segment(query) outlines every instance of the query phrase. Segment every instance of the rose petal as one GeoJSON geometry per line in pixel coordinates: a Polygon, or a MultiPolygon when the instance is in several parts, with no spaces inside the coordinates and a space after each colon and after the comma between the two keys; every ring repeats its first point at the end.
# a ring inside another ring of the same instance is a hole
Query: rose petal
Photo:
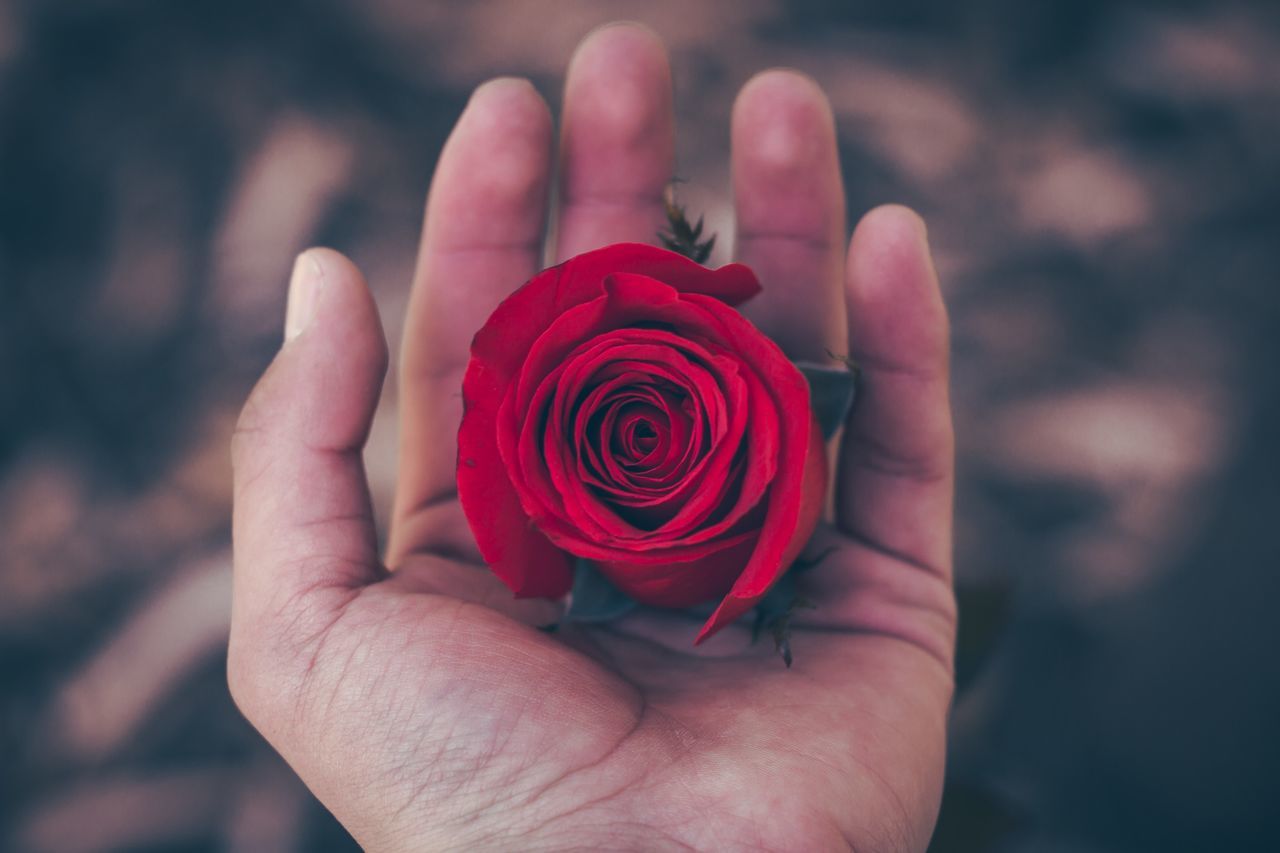
{"type": "MultiPolygon", "coordinates": [[[[774,515],[775,505],[772,499],[754,551],[744,570],[697,636],[694,644],[699,644],[752,609],[764,596],[772,584],[788,569],[803,550],[820,519],[827,489],[827,457],[821,427],[816,418],[812,418],[804,463],[800,468],[799,500],[796,507],[796,524],[785,539],[780,532],[781,526],[770,524],[774,515]]],[[[783,483],[778,483],[780,503],[782,495],[795,496],[782,490],[783,483]]],[[[786,478],[785,483],[791,483],[793,478],[786,478]]]]}
{"type": "MultiPolygon", "coordinates": [[[[691,467],[629,474],[621,469],[612,457],[604,460],[618,481],[634,488],[633,499],[622,501],[630,506],[645,507],[655,511],[672,506],[681,507],[689,505],[688,497],[702,479],[722,477],[743,431],[746,416],[740,380],[735,374],[722,378],[734,395],[728,406],[733,412],[733,423],[726,421],[726,405],[720,385],[709,372],[693,363],[685,361],[681,373],[671,373],[662,361],[675,352],[674,348],[625,346],[614,348],[606,357],[614,352],[637,358],[649,354],[653,376],[664,378],[674,386],[684,386],[691,405],[703,404],[706,408],[705,417],[698,420],[709,421],[711,447],[708,454],[691,467]]],[[[676,422],[675,430],[683,427],[684,414],[670,415],[670,398],[660,394],[667,416],[664,423],[676,422]]],[[[557,391],[563,402],[572,398],[576,392],[566,375],[557,391]]],[[[552,440],[551,431],[559,428],[560,421],[553,416],[547,440],[552,440]]],[[[701,444],[699,432],[694,437],[696,443],[701,444]]],[[[697,511],[695,503],[690,506],[690,512],[697,511]]]]}
{"type": "Polygon", "coordinates": [[[731,587],[736,577],[754,549],[757,536],[756,531],[748,531],[724,542],[724,548],[700,559],[683,563],[666,563],[649,566],[639,566],[633,563],[598,563],[599,570],[632,599],[652,606],[678,608],[694,606],[723,596],[731,587]]]}
{"type": "Polygon", "coordinates": [[[753,271],[745,265],[733,263],[711,270],[679,254],[647,244],[631,243],[611,246],[607,250],[585,253],[567,263],[574,264],[571,271],[574,276],[585,276],[601,280],[608,275],[620,273],[643,275],[663,282],[679,292],[702,294],[732,306],[740,305],[759,293],[761,288],[753,271]]]}
{"type": "Polygon", "coordinates": [[[471,350],[472,359],[481,361],[489,368],[499,396],[505,394],[506,387],[520,372],[530,347],[552,323],[569,309],[601,296],[605,276],[619,271],[651,276],[666,281],[680,292],[704,294],[730,306],[740,304],[760,292],[759,282],[749,268],[740,264],[729,264],[712,271],[675,253],[652,246],[637,243],[613,245],[577,256],[560,265],[544,270],[503,300],[473,339],[471,350]]]}
{"type": "MultiPolygon", "coordinates": [[[[603,309],[597,301],[570,311],[555,325],[577,336],[599,335],[565,356],[551,331],[540,338],[530,355],[531,364],[557,364],[528,399],[521,393],[520,410],[530,413],[519,441],[530,442],[540,425],[545,397],[553,389],[562,408],[553,412],[544,433],[542,445],[548,477],[543,476],[542,463],[528,450],[517,454],[528,487],[544,493],[543,503],[565,511],[559,515],[595,542],[632,550],[646,550],[678,544],[683,532],[695,532],[699,541],[706,541],[728,529],[735,519],[731,518],[710,531],[693,531],[717,507],[732,484],[726,479],[747,422],[747,409],[742,400],[741,385],[734,381],[732,439],[698,463],[676,491],[649,502],[633,502],[656,511],[675,506],[673,517],[656,530],[640,528],[583,492],[578,481],[569,475],[570,464],[563,454],[563,405],[574,396],[579,376],[589,373],[589,367],[607,364],[611,353],[646,353],[656,362],[671,355],[667,350],[650,346],[654,341],[668,344],[673,351],[692,347],[692,342],[664,331],[651,329],[604,330],[613,322],[648,320],[643,306],[668,306],[679,297],[672,288],[647,277],[635,276],[605,297],[603,309]],[[614,340],[640,340],[641,344],[613,347],[607,345],[614,340]]],[[[736,381],[737,367],[731,359],[714,357],[698,346],[699,354],[716,363],[736,381]]],[[[762,493],[767,477],[746,493],[752,503],[739,502],[745,512],[762,493]]],[[[766,410],[760,429],[772,433],[776,420],[766,410]]],[[[772,476],[773,458],[761,461],[761,467],[772,476]]],[[[706,373],[686,364],[685,371],[695,376],[706,373]]],[[[774,442],[767,438],[762,447],[771,448],[774,442]]],[[[681,376],[669,375],[674,382],[681,376]]]]}
{"type": "MultiPolygon", "coordinates": [[[[511,430],[516,410],[529,413],[517,439],[508,432],[504,436],[504,448],[515,441],[523,444],[533,441],[542,424],[541,417],[549,395],[554,393],[562,405],[573,396],[582,376],[598,365],[607,365],[610,354],[648,353],[655,361],[682,349],[737,373],[730,360],[715,357],[690,342],[664,331],[647,329],[604,330],[603,324],[616,312],[616,306],[599,306],[594,302],[566,314],[562,321],[577,335],[598,335],[565,356],[556,350],[556,344],[544,334],[529,357],[531,361],[555,365],[531,395],[510,407],[511,415],[504,420],[505,429],[511,430]],[[599,320],[602,326],[593,328],[584,324],[589,319],[599,320]],[[669,348],[653,347],[654,340],[669,344],[669,348]],[[612,346],[617,341],[640,341],[640,343],[612,346]]],[[[509,457],[518,461],[522,475],[516,482],[517,490],[527,488],[542,495],[541,502],[574,526],[604,542],[620,539],[651,540],[653,532],[628,525],[608,508],[598,507],[581,493],[578,480],[567,473],[574,467],[563,452],[564,412],[562,408],[551,412],[543,437],[544,456],[540,460],[529,451],[508,452],[509,457]]],[[[683,489],[647,504],[654,507],[681,502],[688,517],[705,510],[699,502],[686,499],[699,485],[693,477],[721,478],[735,448],[727,444],[722,454],[708,456],[696,465],[683,489]],[[702,472],[708,465],[712,466],[708,475],[702,472]]],[[[735,392],[737,410],[731,434],[735,443],[745,427],[746,412],[735,392]]],[[[720,400],[709,398],[719,434],[725,430],[720,400]]],[[[683,366],[684,373],[709,378],[705,371],[686,362],[683,366]]],[[[668,372],[669,380],[687,382],[687,377],[668,372]]],[[[529,507],[539,500],[531,495],[521,499],[529,507]]],[[[669,294],[675,293],[658,282],[652,283],[669,294]]],[[[652,543],[641,546],[647,549],[658,546],[652,543]]]]}
{"type": "MultiPolygon", "coordinates": [[[[586,318],[588,327],[598,323],[609,328],[647,321],[678,328],[681,335],[704,345],[721,346],[745,363],[749,405],[753,409],[746,450],[767,458],[733,463],[721,479],[743,477],[743,491],[749,478],[755,481],[752,490],[768,488],[766,513],[764,504],[732,507],[760,525],[760,529],[731,534],[727,532],[718,540],[700,543],[670,542],[647,553],[628,553],[615,567],[625,566],[639,595],[667,596],[675,589],[706,597],[720,595],[728,581],[709,582],[726,574],[731,581],[734,569],[747,565],[717,613],[719,617],[738,607],[731,602],[740,592],[752,596],[756,587],[762,593],[790,563],[787,553],[804,545],[800,527],[810,525],[809,516],[816,520],[822,497],[808,498],[808,488],[814,476],[802,473],[787,477],[787,469],[797,467],[794,462],[815,458],[822,463],[821,479],[825,479],[825,456],[820,452],[811,452],[809,436],[795,430],[796,410],[807,416],[807,387],[800,383],[806,395],[798,399],[804,405],[797,407],[796,388],[788,390],[786,370],[796,373],[777,348],[737,314],[725,308],[726,303],[749,297],[759,287],[752,275],[734,271],[726,278],[737,283],[732,287],[723,287],[715,299],[695,293],[679,294],[679,289],[715,291],[706,284],[707,271],[683,259],[672,262],[664,251],[642,246],[626,250],[641,256],[657,256],[662,263],[685,268],[684,272],[653,269],[652,275],[678,285],[677,289],[642,275],[643,287],[623,274],[605,282],[606,274],[619,270],[616,257],[598,269],[585,262],[580,271],[588,274],[587,280],[565,274],[542,273],[543,292],[518,298],[525,289],[535,290],[535,280],[505,301],[473,343],[474,361],[489,361],[486,379],[493,390],[489,402],[486,415],[498,432],[504,432],[519,445],[517,415],[532,414],[530,408],[514,405],[519,397],[530,395],[542,381],[534,381],[533,388],[518,389],[518,375],[526,382],[546,379],[551,371],[524,360],[536,343],[571,311],[604,291],[611,315],[586,318]],[[772,460],[768,447],[754,447],[758,420],[751,402],[752,391],[765,396],[779,418],[773,442],[778,458],[772,460]],[[807,506],[782,507],[787,491],[795,503],[795,486],[803,486],[802,500],[807,506]],[[775,468],[781,472],[773,485],[760,472],[775,468]],[[703,280],[703,284],[677,281],[683,274],[703,280]],[[740,551],[731,562],[726,559],[731,548],[740,551]],[[673,572],[673,563],[682,564],[673,572]],[[752,554],[747,560],[745,548],[752,554]]],[[[507,487],[506,513],[511,514],[511,491],[517,491],[515,503],[542,527],[547,539],[561,547],[582,548],[576,552],[606,563],[610,550],[616,558],[623,556],[614,549],[581,540],[572,526],[561,523],[538,500],[529,505],[519,496],[516,485],[510,477],[498,481],[496,490],[507,487]]],[[[546,349],[551,350],[553,341],[582,342],[583,337],[559,336],[570,331],[564,326],[546,338],[546,349]]],[[[540,496],[549,501],[550,510],[562,509],[563,502],[552,487],[540,496]]],[[[663,398],[667,424],[678,423],[672,401],[663,398]]],[[[704,638],[726,621],[713,619],[703,631],[704,638]]],[[[719,499],[709,508],[715,516],[728,511],[719,499]]],[[[625,475],[640,488],[639,472],[625,475]]],[[[460,493],[475,487],[464,484],[460,468],[460,493]]],[[[466,431],[473,406],[469,405],[462,432],[466,431]]],[[[662,461],[673,460],[669,446],[662,461]]],[[[661,489],[663,481],[655,480],[651,485],[661,489]]],[[[494,440],[501,450],[506,440],[494,440]]],[[[625,472],[629,469],[615,465],[615,471],[625,472]]],[[[464,387],[464,396],[477,389],[464,387]]],[[[605,451],[619,452],[602,443],[605,451]]],[[[603,435],[611,438],[615,433],[607,430],[603,435]]],[[[583,463],[575,456],[574,467],[583,463]]],[[[563,452],[563,441],[555,452],[563,452]]],[[[460,432],[460,449],[464,446],[460,432]]],[[[637,448],[631,447],[632,458],[637,448]]]]}
{"type": "Polygon", "coordinates": [[[568,592],[572,582],[572,559],[529,524],[497,446],[497,408],[502,395],[494,376],[484,363],[473,360],[465,375],[463,389],[466,429],[459,430],[457,479],[460,500],[481,554],[492,570],[517,596],[559,598],[568,592]]]}

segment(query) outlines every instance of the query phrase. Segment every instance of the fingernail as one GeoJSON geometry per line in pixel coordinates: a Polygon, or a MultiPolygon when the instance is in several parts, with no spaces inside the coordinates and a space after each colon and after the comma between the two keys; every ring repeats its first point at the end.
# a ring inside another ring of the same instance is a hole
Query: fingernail
{"type": "Polygon", "coordinates": [[[307,328],[314,317],[324,279],[323,272],[318,262],[308,252],[304,252],[297,257],[293,268],[288,291],[285,330],[285,342],[293,340],[307,328]]]}

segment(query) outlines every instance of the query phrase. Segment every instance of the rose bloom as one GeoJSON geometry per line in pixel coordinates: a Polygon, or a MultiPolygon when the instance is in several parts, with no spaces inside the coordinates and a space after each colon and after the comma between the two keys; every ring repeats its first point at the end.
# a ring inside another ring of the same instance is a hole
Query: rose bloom
{"type": "Polygon", "coordinates": [[[819,520],[826,490],[826,453],[805,378],[778,347],[733,308],[761,291],[753,271],[738,263],[711,270],[673,252],[642,244],[619,244],[583,254],[540,273],[502,302],[474,338],[463,388],[465,411],[459,433],[458,494],[481,553],[495,574],[520,597],[562,598],[572,587],[576,558],[585,558],[626,595],[646,605],[678,608],[721,601],[699,635],[699,642],[753,607],[797,557],[819,520]]]}

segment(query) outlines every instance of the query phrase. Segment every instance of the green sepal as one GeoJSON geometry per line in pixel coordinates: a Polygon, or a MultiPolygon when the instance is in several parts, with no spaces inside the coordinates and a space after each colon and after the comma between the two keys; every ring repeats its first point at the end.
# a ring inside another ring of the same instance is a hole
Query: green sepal
{"type": "Polygon", "coordinates": [[[816,609],[817,605],[798,591],[798,579],[799,575],[817,566],[839,549],[830,547],[811,557],[798,557],[787,571],[766,593],[755,606],[755,618],[752,629],[752,643],[756,643],[766,630],[772,635],[776,649],[787,668],[791,667],[793,660],[791,645],[791,622],[797,610],[816,609]]]}
{"type": "Polygon", "coordinates": [[[819,422],[824,438],[831,439],[845,421],[854,403],[857,389],[857,371],[844,366],[836,367],[810,362],[795,362],[796,366],[808,381],[810,389],[810,401],[812,409],[819,422]]]}
{"type": "Polygon", "coordinates": [[[637,606],[637,602],[627,596],[607,579],[590,561],[579,558],[576,565],[569,606],[564,615],[564,621],[599,623],[615,620],[625,615],[637,606]]]}
{"type": "Polygon", "coordinates": [[[664,194],[664,204],[668,227],[667,231],[661,231],[656,234],[667,249],[682,255],[700,264],[704,264],[709,257],[716,241],[716,235],[712,234],[705,240],[701,240],[704,226],[704,219],[700,215],[695,225],[689,222],[685,206],[676,203],[674,188],[678,178],[669,184],[664,194]]]}
{"type": "Polygon", "coordinates": [[[792,666],[793,658],[791,643],[791,621],[797,609],[814,609],[816,605],[797,592],[794,575],[789,573],[782,577],[756,606],[755,619],[752,630],[752,643],[757,642],[761,634],[767,631],[772,635],[776,650],[788,669],[792,666]]]}

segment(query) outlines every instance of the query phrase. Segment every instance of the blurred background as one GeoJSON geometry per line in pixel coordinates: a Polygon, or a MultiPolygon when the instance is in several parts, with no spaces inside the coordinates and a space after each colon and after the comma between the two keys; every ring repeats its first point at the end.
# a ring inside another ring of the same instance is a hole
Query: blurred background
{"type": "MultiPolygon", "coordinates": [[[[954,320],[954,391],[960,446],[957,560],[961,602],[961,649],[950,775],[935,851],[1280,850],[1280,561],[1274,533],[1280,508],[1280,5],[1260,2],[782,2],[775,0],[564,2],[0,0],[0,849],[28,851],[351,850],[353,844],[234,709],[223,680],[229,587],[229,436],[240,404],[280,341],[286,274],[298,249],[324,243],[350,254],[370,278],[395,346],[427,187],[437,152],[472,88],[493,74],[527,74],[555,107],[570,50],[593,25],[621,16],[644,20],[665,37],[674,57],[684,199],[728,232],[727,124],[733,93],[753,72],[778,63],[805,69],[827,89],[837,114],[851,219],[882,201],[912,204],[928,219],[954,320]]],[[[367,454],[383,519],[394,477],[395,383],[393,376],[367,454]]]]}

